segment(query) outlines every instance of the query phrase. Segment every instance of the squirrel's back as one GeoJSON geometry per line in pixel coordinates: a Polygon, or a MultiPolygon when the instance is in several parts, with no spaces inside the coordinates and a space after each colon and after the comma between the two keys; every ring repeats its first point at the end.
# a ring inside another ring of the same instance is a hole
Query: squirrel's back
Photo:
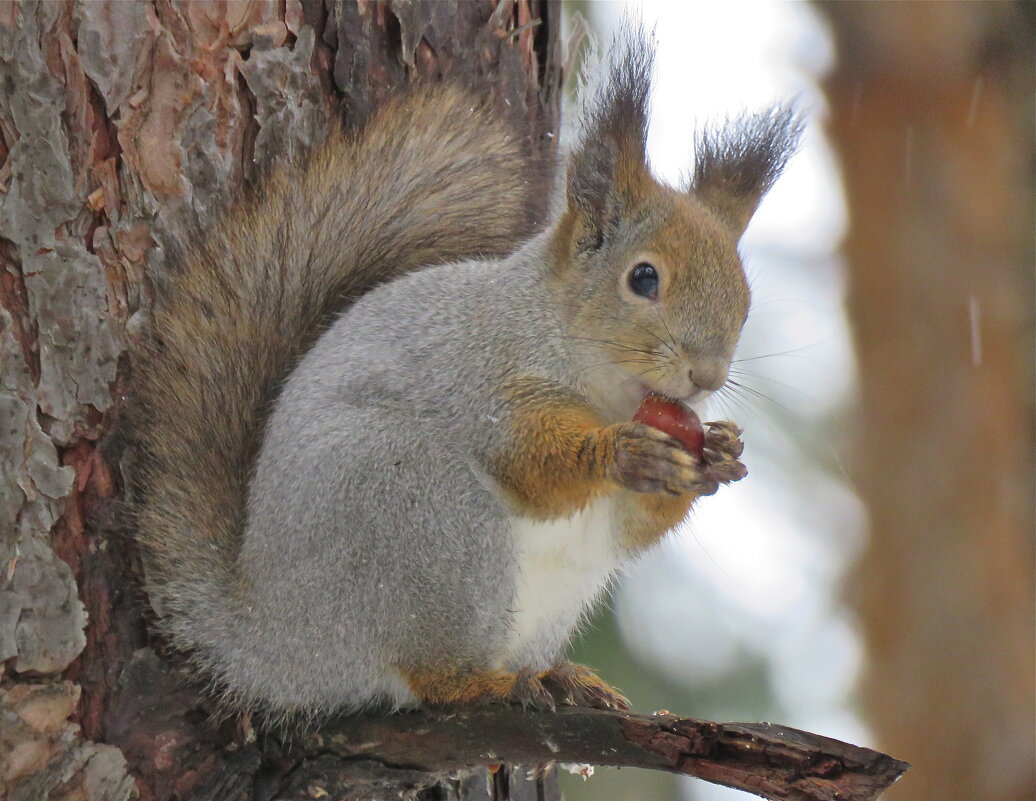
{"type": "Polygon", "coordinates": [[[281,165],[264,181],[261,191],[233,207],[215,229],[183,249],[152,316],[152,339],[136,349],[134,361],[138,416],[133,427],[141,452],[135,505],[150,598],[174,644],[206,663],[240,586],[236,563],[244,527],[249,475],[262,439],[264,420],[283,380],[337,313],[370,287],[427,264],[473,255],[501,255],[511,251],[540,224],[549,172],[519,120],[502,115],[488,102],[461,86],[443,84],[416,88],[390,99],[357,131],[336,129],[301,165],[281,165]]]}

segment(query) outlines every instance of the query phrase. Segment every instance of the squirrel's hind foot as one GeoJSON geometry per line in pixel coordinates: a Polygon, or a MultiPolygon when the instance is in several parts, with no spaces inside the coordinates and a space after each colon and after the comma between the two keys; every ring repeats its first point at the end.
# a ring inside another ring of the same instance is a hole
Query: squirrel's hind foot
{"type": "Polygon", "coordinates": [[[560,663],[540,676],[540,681],[550,692],[557,703],[603,709],[614,709],[625,711],[630,709],[630,702],[622,693],[601,679],[587,667],[566,661],[560,663]]]}

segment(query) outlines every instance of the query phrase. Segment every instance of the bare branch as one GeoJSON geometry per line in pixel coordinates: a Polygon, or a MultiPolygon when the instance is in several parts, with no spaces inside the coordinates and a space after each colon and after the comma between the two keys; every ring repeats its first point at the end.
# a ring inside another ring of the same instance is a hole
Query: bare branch
{"type": "Polygon", "coordinates": [[[302,758],[333,755],[341,758],[371,760],[396,768],[431,773],[455,773],[471,767],[510,763],[529,765],[555,762],[659,769],[684,774],[779,801],[872,801],[905,772],[910,765],[875,751],[795,729],[769,724],[723,724],[663,714],[650,716],[580,708],[564,708],[555,713],[527,711],[509,707],[484,707],[456,712],[410,712],[387,716],[341,717],[294,745],[302,758]]]}

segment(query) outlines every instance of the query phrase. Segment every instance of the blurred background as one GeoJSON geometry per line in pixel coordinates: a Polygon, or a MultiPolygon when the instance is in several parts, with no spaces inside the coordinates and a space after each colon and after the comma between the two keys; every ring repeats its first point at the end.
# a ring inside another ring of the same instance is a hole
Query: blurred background
{"type": "MultiPolygon", "coordinates": [[[[675,184],[689,171],[695,129],[737,113],[793,98],[810,120],[802,149],[761,207],[741,244],[755,299],[729,385],[710,404],[708,419],[734,419],[744,427],[749,478],[704,501],[674,537],[626,574],[577,646],[576,657],[625,690],[638,710],[662,709],[708,719],[779,722],[885,750],[915,767],[886,797],[893,801],[1021,801],[1036,797],[1034,458],[1033,320],[1034,306],[1034,4],[1024,2],[836,3],[644,0],[568,4],[605,38],[626,12],[655,25],[659,49],[649,150],[656,174],[675,184]]],[[[571,775],[562,786],[569,801],[734,801],[745,794],[645,771],[600,769],[588,781],[571,775]]]]}

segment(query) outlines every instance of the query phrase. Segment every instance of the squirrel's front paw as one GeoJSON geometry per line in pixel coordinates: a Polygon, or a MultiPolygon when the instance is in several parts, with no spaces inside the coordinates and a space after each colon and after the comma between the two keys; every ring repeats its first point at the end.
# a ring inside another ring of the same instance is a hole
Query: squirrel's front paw
{"type": "Polygon", "coordinates": [[[684,449],[678,441],[658,429],[636,422],[619,424],[609,428],[614,442],[614,455],[609,477],[624,487],[638,492],[680,494],[691,493],[697,496],[713,495],[720,486],[740,480],[747,475],[747,469],[739,459],[744,449],[740,436],[742,430],[731,422],[707,422],[701,461],[684,449]]]}
{"type": "Polygon", "coordinates": [[[614,452],[609,471],[609,478],[627,489],[639,492],[679,495],[685,493],[710,494],[716,491],[718,483],[706,473],[696,457],[685,450],[676,439],[653,427],[637,422],[615,424],[605,429],[613,440],[614,452]]]}
{"type": "Polygon", "coordinates": [[[740,437],[742,430],[733,423],[726,421],[706,423],[703,453],[704,473],[718,484],[725,484],[740,480],[747,475],[747,468],[739,459],[745,447],[740,437]]]}

